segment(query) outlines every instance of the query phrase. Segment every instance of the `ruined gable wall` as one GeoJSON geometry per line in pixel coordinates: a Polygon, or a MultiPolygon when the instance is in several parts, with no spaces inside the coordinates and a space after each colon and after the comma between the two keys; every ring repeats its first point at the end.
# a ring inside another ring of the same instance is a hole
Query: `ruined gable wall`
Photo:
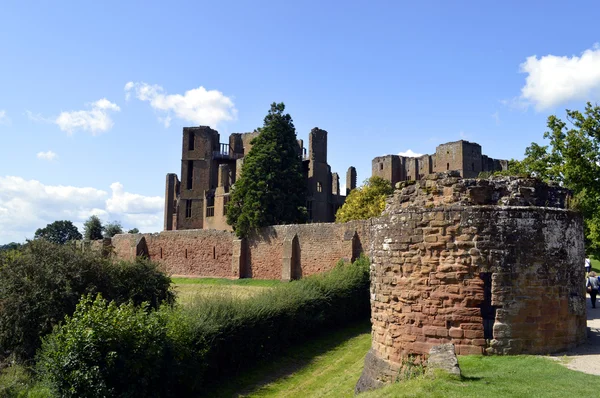
{"type": "Polygon", "coordinates": [[[566,191],[540,183],[535,180],[505,177],[488,180],[462,180],[454,173],[430,176],[414,185],[402,184],[390,200],[383,216],[373,221],[373,261],[371,269],[372,349],[366,360],[361,387],[392,381],[407,355],[425,356],[434,344],[454,343],[458,354],[496,353],[501,354],[534,354],[560,351],[584,342],[586,337],[584,277],[581,265],[584,257],[582,220],[579,214],[565,209],[566,191]]]}

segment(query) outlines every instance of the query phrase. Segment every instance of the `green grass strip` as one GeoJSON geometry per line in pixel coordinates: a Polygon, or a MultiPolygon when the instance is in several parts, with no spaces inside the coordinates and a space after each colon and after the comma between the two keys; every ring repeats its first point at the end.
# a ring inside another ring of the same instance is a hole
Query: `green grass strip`
{"type": "Polygon", "coordinates": [[[431,379],[421,377],[386,387],[382,389],[359,395],[365,398],[375,397],[379,398],[392,397],[478,397],[583,397],[591,395],[600,389],[600,377],[571,370],[552,360],[547,358],[533,356],[467,356],[458,358],[462,372],[463,380],[457,380],[447,377],[431,379]]]}
{"type": "Polygon", "coordinates": [[[236,378],[228,380],[225,384],[210,392],[205,396],[218,397],[328,397],[353,396],[354,387],[363,367],[364,357],[371,344],[370,332],[372,327],[369,322],[361,322],[343,329],[323,335],[304,344],[292,347],[275,360],[261,363],[248,372],[236,378]]]}
{"type": "Polygon", "coordinates": [[[254,279],[248,278],[235,280],[222,278],[203,278],[181,277],[173,277],[171,279],[173,284],[191,284],[214,285],[226,285],[247,286],[270,287],[280,285],[282,282],[278,280],[270,280],[254,279]]]}

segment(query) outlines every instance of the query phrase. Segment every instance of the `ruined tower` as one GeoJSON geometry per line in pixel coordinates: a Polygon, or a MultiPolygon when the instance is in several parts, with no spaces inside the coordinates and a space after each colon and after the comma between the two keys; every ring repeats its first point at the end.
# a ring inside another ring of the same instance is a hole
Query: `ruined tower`
{"type": "Polygon", "coordinates": [[[507,177],[488,179],[461,179],[457,171],[429,175],[415,184],[403,183],[387,204],[384,214],[374,221],[372,231],[371,299],[372,347],[365,360],[365,368],[356,389],[360,391],[394,381],[408,358],[423,360],[434,345],[453,343],[459,355],[478,354],[544,354],[561,351],[586,341],[586,315],[583,260],[585,255],[581,214],[566,208],[567,189],[549,186],[536,180],[507,177]]]}

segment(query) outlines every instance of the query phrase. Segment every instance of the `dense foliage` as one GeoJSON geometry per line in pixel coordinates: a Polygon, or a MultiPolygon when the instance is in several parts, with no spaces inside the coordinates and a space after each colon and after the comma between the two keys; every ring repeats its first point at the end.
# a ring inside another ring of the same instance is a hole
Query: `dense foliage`
{"type": "Polygon", "coordinates": [[[50,332],[55,325],[64,319],[65,315],[72,314],[81,296],[87,294],[100,292],[108,299],[122,303],[131,300],[136,304],[146,301],[156,307],[162,301],[173,302],[174,298],[170,288],[170,279],[157,269],[156,265],[146,260],[139,259],[134,262],[122,262],[114,265],[109,259],[102,258],[99,253],[84,253],[77,251],[69,245],[56,245],[43,240],[33,240],[18,252],[8,252],[0,255],[0,358],[11,354],[21,360],[27,360],[32,358],[40,344],[40,337],[50,332]]]}
{"type": "Polygon", "coordinates": [[[38,362],[47,379],[60,396],[96,396],[93,388],[112,396],[131,396],[132,392],[141,391],[149,396],[196,396],[206,390],[216,378],[235,374],[259,360],[280,352],[292,343],[300,342],[317,333],[334,329],[359,319],[368,319],[370,310],[368,260],[362,257],[353,264],[340,264],[332,271],[275,287],[246,300],[230,296],[205,296],[191,307],[172,309],[164,306],[157,312],[144,313],[129,306],[108,305],[100,299],[82,302],[74,316],[45,340],[38,362]],[[135,320],[126,320],[126,315],[135,320]]]}
{"type": "Polygon", "coordinates": [[[305,222],[307,217],[306,206],[306,185],[302,173],[302,162],[298,152],[295,127],[289,114],[284,114],[285,105],[273,103],[264,121],[264,127],[257,129],[261,132],[252,142],[252,147],[249,153],[245,156],[240,177],[234,185],[227,207],[227,221],[239,237],[246,236],[250,231],[264,226],[305,222]]]}
{"type": "Polygon", "coordinates": [[[362,187],[352,190],[346,198],[344,205],[336,212],[336,222],[347,222],[353,220],[367,219],[380,216],[385,208],[385,199],[394,192],[390,182],[378,176],[373,176],[365,181],[362,187]]]}
{"type": "Polygon", "coordinates": [[[50,242],[58,244],[64,244],[69,241],[74,240],[81,240],[82,236],[81,234],[71,221],[65,220],[60,221],[56,221],[46,226],[46,227],[37,229],[34,236],[35,239],[44,239],[50,242]]]}
{"type": "Polygon", "coordinates": [[[121,234],[124,232],[122,228],[121,223],[117,221],[107,223],[104,227],[104,237],[107,238],[112,238],[114,235],[121,234]]]}
{"type": "Polygon", "coordinates": [[[54,333],[44,339],[43,348],[38,359],[41,373],[52,386],[59,397],[161,397],[161,375],[166,346],[166,319],[160,312],[149,312],[143,307],[137,307],[130,303],[119,306],[113,301],[109,303],[98,295],[94,301],[90,295],[82,299],[73,315],[54,333]]]}
{"type": "Polygon", "coordinates": [[[84,238],[87,240],[95,240],[102,239],[103,237],[104,226],[102,224],[100,219],[96,215],[92,215],[88,220],[84,222],[84,238]]]}
{"type": "Polygon", "coordinates": [[[585,223],[586,251],[600,258],[600,106],[587,103],[584,112],[567,110],[567,123],[553,115],[548,118],[547,126],[549,130],[544,134],[544,138],[549,140],[549,145],[545,146],[533,143],[526,149],[525,158],[521,161],[513,161],[509,168],[509,174],[529,174],[548,182],[554,182],[572,190],[574,194],[573,205],[583,213],[585,223]]]}

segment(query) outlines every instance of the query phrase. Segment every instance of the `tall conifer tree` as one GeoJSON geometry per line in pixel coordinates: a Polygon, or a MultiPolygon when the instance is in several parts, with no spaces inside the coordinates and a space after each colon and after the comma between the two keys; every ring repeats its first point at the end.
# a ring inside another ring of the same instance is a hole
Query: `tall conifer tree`
{"type": "Polygon", "coordinates": [[[307,217],[306,206],[306,184],[302,172],[302,161],[299,154],[295,128],[291,116],[284,113],[285,105],[281,103],[273,103],[264,121],[263,127],[257,130],[261,133],[251,142],[252,147],[249,153],[245,156],[240,177],[234,185],[227,208],[227,222],[232,226],[239,237],[247,236],[250,231],[264,226],[305,222],[307,217]]]}

